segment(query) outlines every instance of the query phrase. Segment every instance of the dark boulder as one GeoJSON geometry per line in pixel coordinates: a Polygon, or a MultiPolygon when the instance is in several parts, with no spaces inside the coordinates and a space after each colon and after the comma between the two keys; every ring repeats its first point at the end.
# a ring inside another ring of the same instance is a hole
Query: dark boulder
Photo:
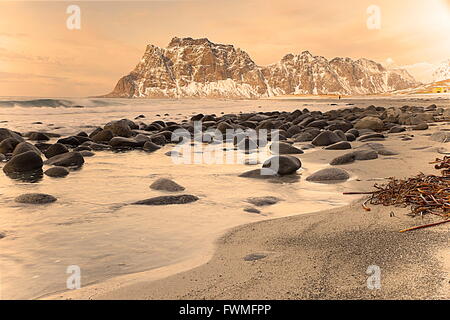
{"type": "Polygon", "coordinates": [[[24,194],[19,196],[15,198],[15,201],[19,203],[30,204],[46,204],[51,203],[57,201],[57,200],[54,196],[46,194],[36,193],[27,193],[29,194],[24,194]]]}
{"type": "Polygon", "coordinates": [[[412,128],[412,130],[427,130],[429,127],[427,123],[419,123],[421,124],[414,125],[412,128]]]}
{"type": "Polygon", "coordinates": [[[345,134],[342,130],[334,130],[333,133],[335,133],[341,140],[342,141],[347,141],[347,138],[345,134]]]}
{"type": "Polygon", "coordinates": [[[86,132],[82,131],[80,132],[75,136],[82,137],[89,137],[89,136],[86,132]]]}
{"type": "Polygon", "coordinates": [[[39,156],[41,153],[41,151],[36,147],[30,143],[26,142],[20,142],[15,148],[13,152],[13,156],[30,151],[32,151],[38,154],[39,156]]]}
{"type": "Polygon", "coordinates": [[[166,178],[160,178],[154,182],[150,185],[150,188],[156,190],[174,192],[184,191],[185,189],[184,187],[178,184],[174,181],[166,178]]]}
{"type": "Polygon", "coordinates": [[[44,133],[40,132],[32,132],[29,136],[28,138],[31,140],[36,141],[46,141],[50,140],[49,136],[44,133]]]}
{"type": "MultiPolygon", "coordinates": [[[[111,122],[105,125],[104,129],[112,131],[112,133],[116,136],[118,136],[128,138],[132,136],[133,134],[130,126],[132,122],[126,119],[122,120],[111,122]]],[[[138,126],[134,128],[138,130],[138,126]]]]}
{"type": "Polygon", "coordinates": [[[328,125],[327,121],[323,120],[316,120],[311,122],[305,127],[312,127],[321,129],[327,126],[328,125]]]}
{"type": "Polygon", "coordinates": [[[362,142],[371,141],[381,141],[385,139],[385,137],[383,134],[379,133],[368,133],[370,134],[361,135],[357,140],[362,142]]]}
{"type": "Polygon", "coordinates": [[[60,143],[55,143],[46,149],[44,152],[45,157],[48,159],[57,155],[69,152],[68,148],[64,145],[60,143]]]}
{"type": "Polygon", "coordinates": [[[91,151],[85,150],[84,150],[80,151],[80,152],[83,157],[91,157],[95,156],[95,153],[91,151]]]}
{"type": "Polygon", "coordinates": [[[430,136],[430,140],[437,142],[446,143],[450,141],[450,132],[444,131],[439,131],[434,133],[430,136]]]}
{"type": "Polygon", "coordinates": [[[109,142],[114,136],[113,132],[110,130],[102,130],[93,135],[92,137],[92,141],[97,142],[109,142]]]}
{"type": "Polygon", "coordinates": [[[147,199],[135,202],[132,204],[139,205],[163,205],[184,204],[191,203],[199,200],[199,198],[195,196],[191,195],[177,195],[175,196],[161,196],[147,199]]]}
{"type": "Polygon", "coordinates": [[[334,158],[330,163],[330,165],[342,165],[352,163],[356,160],[356,156],[354,152],[350,152],[352,153],[347,153],[338,157],[334,158]]]}
{"type": "Polygon", "coordinates": [[[290,144],[282,142],[273,142],[270,147],[271,152],[275,154],[303,154],[304,152],[302,150],[290,145],[290,144]]]}
{"type": "Polygon", "coordinates": [[[350,122],[337,120],[333,122],[325,128],[326,130],[331,131],[340,130],[344,132],[346,132],[354,127],[353,126],[350,122]]]}
{"type": "Polygon", "coordinates": [[[89,146],[93,151],[99,151],[108,150],[112,148],[109,145],[101,143],[90,143],[89,146]]]}
{"type": "Polygon", "coordinates": [[[8,138],[13,138],[21,142],[25,141],[24,140],[22,136],[16,132],[13,131],[5,128],[0,128],[0,142],[8,138]]]}
{"type": "Polygon", "coordinates": [[[357,140],[356,139],[356,137],[351,133],[347,132],[346,134],[345,132],[346,140],[350,142],[357,140]]]}
{"type": "Polygon", "coordinates": [[[72,136],[64,138],[62,138],[57,141],[57,143],[62,143],[60,144],[68,145],[72,147],[75,147],[81,144],[82,142],[79,141],[76,137],[72,136]]]}
{"type": "Polygon", "coordinates": [[[308,142],[313,140],[316,136],[311,132],[305,131],[307,132],[303,132],[295,135],[291,138],[295,141],[293,142],[308,142]]]}
{"type": "Polygon", "coordinates": [[[354,152],[355,158],[357,160],[373,160],[378,158],[378,153],[374,150],[360,150],[354,152]]]}
{"type": "Polygon", "coordinates": [[[350,143],[346,141],[341,141],[325,147],[324,149],[327,150],[340,150],[351,149],[352,147],[350,143]]]}
{"type": "Polygon", "coordinates": [[[156,144],[151,141],[147,141],[143,146],[143,150],[149,152],[153,152],[160,149],[161,148],[160,146],[156,144]]]}
{"type": "Polygon", "coordinates": [[[313,139],[312,144],[316,146],[326,146],[342,141],[340,137],[333,132],[329,131],[325,131],[321,133],[318,136],[313,139]]]}
{"type": "Polygon", "coordinates": [[[379,131],[383,130],[384,126],[384,124],[382,120],[377,117],[371,116],[367,116],[357,122],[354,127],[357,129],[370,129],[375,131],[379,131]]]}
{"type": "Polygon", "coordinates": [[[118,137],[114,137],[109,141],[109,145],[114,149],[131,149],[143,147],[145,143],[144,141],[139,142],[132,138],[118,137]]]}
{"type": "Polygon", "coordinates": [[[303,128],[297,125],[294,125],[290,126],[287,130],[287,134],[290,138],[291,137],[302,132],[303,128]]]}
{"type": "Polygon", "coordinates": [[[84,159],[81,153],[79,152],[73,151],[75,152],[62,153],[64,154],[57,155],[45,161],[45,165],[50,165],[68,167],[79,167],[83,165],[84,163],[84,159]]]}
{"type": "Polygon", "coordinates": [[[401,126],[396,125],[396,126],[391,127],[388,132],[389,133],[400,133],[406,131],[406,128],[405,128],[401,126]]]}
{"type": "Polygon", "coordinates": [[[295,173],[299,169],[300,169],[302,165],[301,161],[297,158],[293,156],[285,155],[281,155],[279,156],[274,156],[270,158],[263,163],[263,168],[269,169],[277,174],[282,175],[287,175],[295,173]]]}
{"type": "Polygon", "coordinates": [[[277,175],[278,174],[274,171],[270,169],[263,168],[261,169],[256,169],[248,171],[245,172],[239,175],[239,177],[247,178],[260,179],[267,179],[277,175]]]}
{"type": "Polygon", "coordinates": [[[252,197],[247,199],[246,202],[250,203],[256,206],[266,206],[273,205],[282,200],[278,198],[271,196],[267,196],[265,197],[252,197]]]}
{"type": "Polygon", "coordinates": [[[350,133],[357,138],[357,136],[358,138],[360,134],[359,130],[353,128],[348,130],[347,129],[346,133],[350,133]]]}
{"type": "Polygon", "coordinates": [[[327,168],[316,172],[305,179],[308,181],[313,182],[324,183],[328,183],[339,182],[349,180],[350,176],[347,171],[337,168],[327,168]]]}
{"type": "Polygon", "coordinates": [[[164,135],[160,134],[158,134],[150,136],[150,140],[155,144],[160,146],[164,146],[166,144],[167,140],[164,135]]]}
{"type": "Polygon", "coordinates": [[[191,121],[198,121],[203,120],[201,119],[205,116],[204,115],[200,113],[201,114],[197,114],[191,117],[191,121]]]}
{"type": "Polygon", "coordinates": [[[12,153],[16,147],[21,141],[18,140],[14,138],[10,137],[11,138],[7,138],[0,142],[0,152],[1,154],[5,154],[12,153]]]}
{"type": "Polygon", "coordinates": [[[55,166],[55,167],[50,168],[45,171],[44,174],[48,176],[56,178],[63,177],[67,176],[69,174],[69,170],[67,168],[59,166],[55,166]]]}
{"type": "Polygon", "coordinates": [[[89,135],[90,138],[92,138],[97,134],[102,131],[104,130],[100,127],[98,127],[92,131],[89,135]]]}
{"type": "Polygon", "coordinates": [[[253,213],[260,214],[261,212],[261,211],[255,208],[251,207],[248,207],[244,208],[244,211],[249,213],[253,213]]]}
{"type": "Polygon", "coordinates": [[[40,155],[33,151],[26,151],[28,152],[21,153],[12,157],[6,164],[3,168],[3,171],[7,174],[20,173],[24,173],[38,170],[42,170],[43,163],[42,159],[40,155]]]}
{"type": "Polygon", "coordinates": [[[45,152],[52,144],[44,142],[38,142],[34,144],[35,147],[40,150],[41,153],[45,152]]]}
{"type": "Polygon", "coordinates": [[[90,146],[86,145],[81,145],[73,149],[73,151],[80,151],[78,152],[85,151],[92,151],[92,148],[90,146]]]}

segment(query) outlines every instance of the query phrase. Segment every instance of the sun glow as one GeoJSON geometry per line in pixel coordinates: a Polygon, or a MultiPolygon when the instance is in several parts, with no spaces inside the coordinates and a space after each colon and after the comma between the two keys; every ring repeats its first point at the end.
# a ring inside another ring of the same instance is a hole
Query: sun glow
{"type": "Polygon", "coordinates": [[[450,31],[450,0],[446,0],[444,1],[439,1],[440,3],[436,6],[434,8],[432,12],[433,14],[433,21],[438,27],[447,28],[443,30],[450,31]]]}

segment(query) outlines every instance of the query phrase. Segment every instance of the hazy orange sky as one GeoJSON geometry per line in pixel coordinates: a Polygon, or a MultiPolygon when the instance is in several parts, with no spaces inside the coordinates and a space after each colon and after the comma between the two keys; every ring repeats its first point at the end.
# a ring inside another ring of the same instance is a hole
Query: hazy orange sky
{"type": "Polygon", "coordinates": [[[211,0],[189,1],[6,1],[0,1],[0,96],[84,96],[105,94],[111,91],[120,77],[130,72],[138,62],[149,43],[165,47],[173,36],[186,37],[206,37],[215,42],[233,44],[248,52],[257,64],[264,65],[275,63],[288,53],[299,53],[305,50],[330,58],[341,56],[356,58],[365,57],[379,62],[406,67],[419,81],[428,81],[432,65],[450,58],[450,0],[343,0],[339,1],[321,0],[211,0]],[[67,14],[66,9],[72,3],[81,7],[81,30],[69,30],[66,26],[67,14]],[[366,22],[368,17],[367,8],[373,4],[381,8],[381,30],[368,30],[366,22]]]}

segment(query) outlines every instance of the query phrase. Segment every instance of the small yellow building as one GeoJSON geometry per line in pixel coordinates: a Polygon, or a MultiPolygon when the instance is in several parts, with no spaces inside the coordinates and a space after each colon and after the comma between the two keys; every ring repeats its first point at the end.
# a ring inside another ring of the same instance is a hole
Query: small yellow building
{"type": "Polygon", "coordinates": [[[448,93],[450,92],[448,87],[433,87],[432,90],[433,93],[448,93]]]}

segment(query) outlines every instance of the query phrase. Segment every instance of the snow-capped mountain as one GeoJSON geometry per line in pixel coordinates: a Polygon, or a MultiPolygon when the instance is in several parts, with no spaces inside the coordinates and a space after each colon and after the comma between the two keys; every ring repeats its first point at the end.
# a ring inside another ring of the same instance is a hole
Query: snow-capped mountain
{"type": "Polygon", "coordinates": [[[442,63],[434,70],[433,75],[433,80],[436,82],[450,79],[450,59],[448,59],[448,60],[442,63]]]}
{"type": "Polygon", "coordinates": [[[137,98],[141,97],[162,98],[196,97],[227,98],[255,98],[294,94],[337,94],[341,95],[364,94],[375,94],[414,87],[419,85],[407,71],[400,69],[388,70],[378,63],[365,59],[353,60],[349,58],[336,58],[329,61],[325,57],[315,56],[306,51],[298,55],[288,54],[278,63],[267,66],[258,66],[245,51],[230,45],[216,44],[206,39],[179,38],[174,37],[166,48],[160,48],[149,44],[141,60],[132,72],[120,79],[108,97],[118,97],[137,98]]]}

